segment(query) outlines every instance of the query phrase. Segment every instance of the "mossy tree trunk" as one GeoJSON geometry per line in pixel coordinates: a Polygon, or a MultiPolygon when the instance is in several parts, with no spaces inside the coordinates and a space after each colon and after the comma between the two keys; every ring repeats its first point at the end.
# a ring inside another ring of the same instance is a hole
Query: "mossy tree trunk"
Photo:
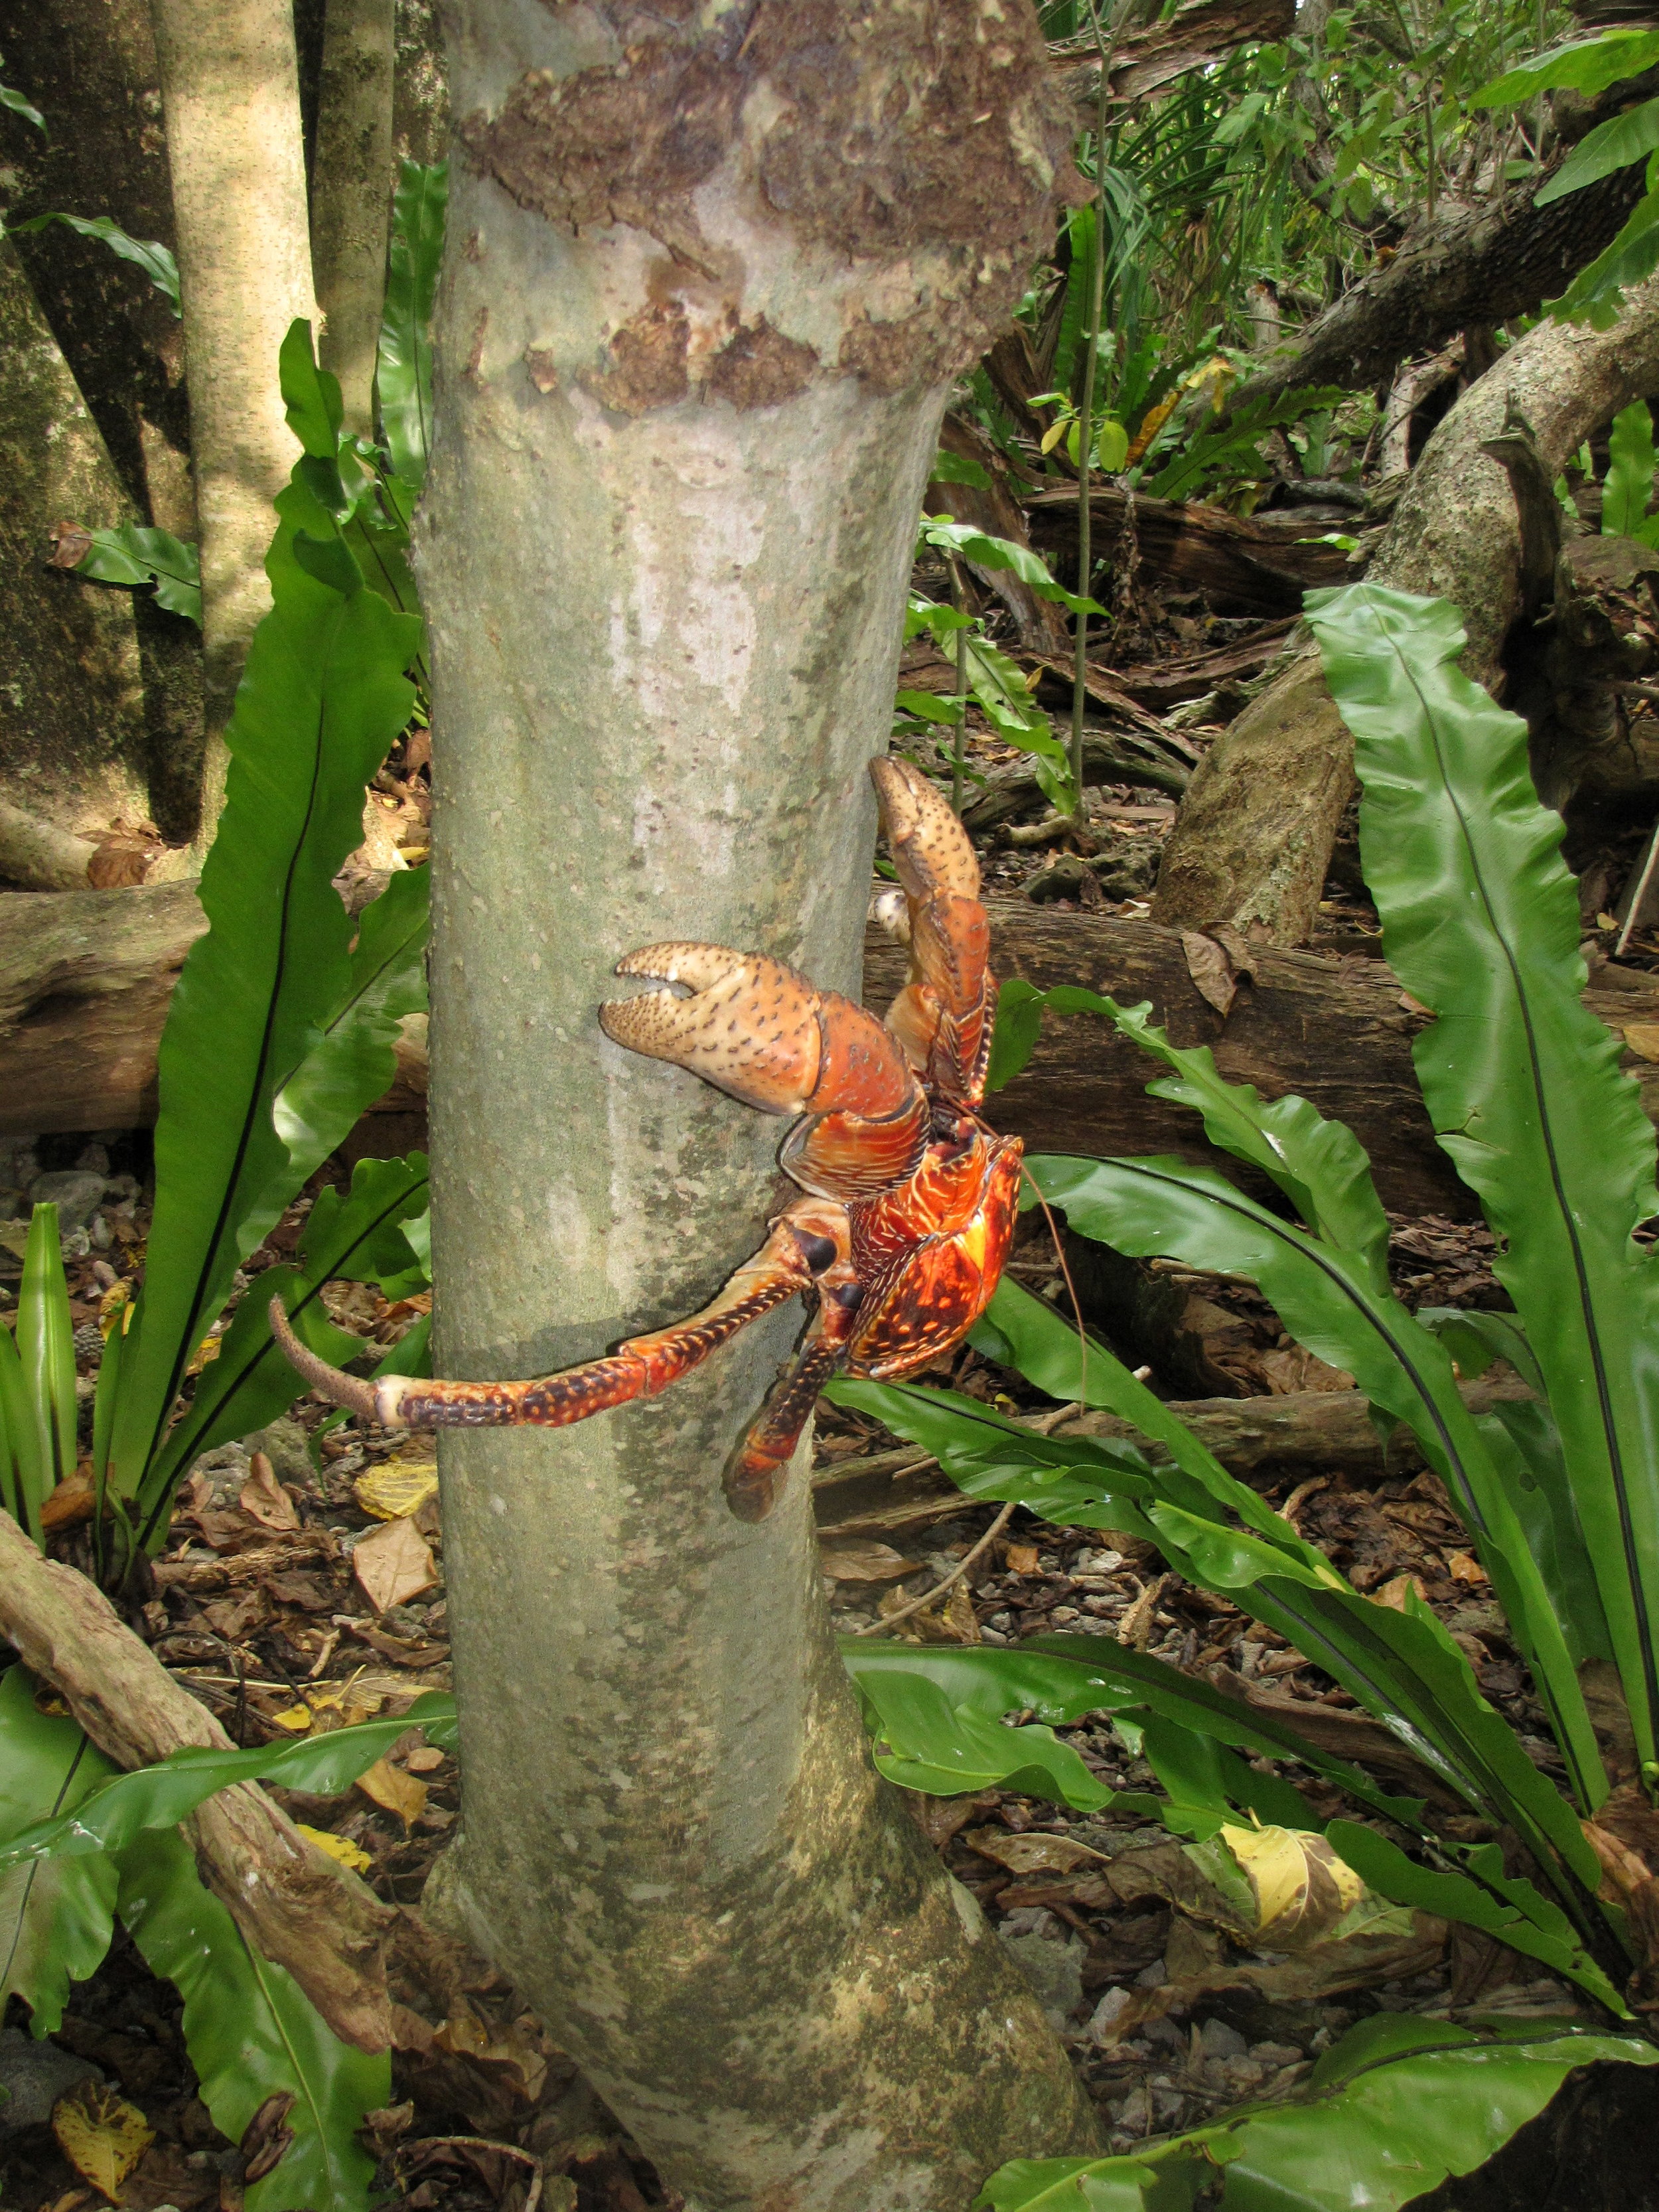
{"type": "MultiPolygon", "coordinates": [[[[441,1371],[474,1376],[545,1372],[696,1307],[757,1244],[779,1200],[778,1124],[602,1038],[593,1015],[618,956],[650,941],[692,937],[761,948],[844,990],[855,987],[875,817],[865,764],[885,743],[912,535],[949,382],[1018,299],[1066,157],[1030,7],[763,4],[638,19],[621,3],[544,13],[478,0],[446,22],[455,114],[464,118],[441,312],[438,447],[419,536],[434,652],[436,793],[432,1105],[441,1371]]],[[[637,2137],[702,2211],[957,2212],[1003,2159],[1088,2147],[1095,2124],[1029,1988],[872,1769],[826,1621],[803,1468],[768,1521],[740,1525],[722,1502],[720,1471],[799,1326],[799,1313],[759,1328],[664,1397],[565,1431],[446,1435],[442,1455],[448,1570],[467,1780],[464,1838],[428,1893],[510,1972],[637,2137]]]]}
{"type": "Polygon", "coordinates": [[[312,239],[318,303],[326,321],[319,351],[321,364],[340,379],[346,428],[364,437],[372,434],[374,380],[385,281],[392,174],[394,0],[328,0],[319,80],[317,144],[312,195],[312,239]]]}

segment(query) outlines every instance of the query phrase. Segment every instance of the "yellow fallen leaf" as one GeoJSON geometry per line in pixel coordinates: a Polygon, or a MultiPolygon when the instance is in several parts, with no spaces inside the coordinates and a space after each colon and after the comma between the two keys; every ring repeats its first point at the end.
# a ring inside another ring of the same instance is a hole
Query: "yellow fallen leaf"
{"type": "Polygon", "coordinates": [[[134,1310],[129,1286],[125,1281],[118,1280],[103,1292],[100,1302],[99,1325],[106,1340],[112,1332],[118,1316],[123,1336],[128,1332],[134,1310]]]}
{"type": "Polygon", "coordinates": [[[295,1734],[304,1734],[311,1728],[313,1716],[311,1708],[307,1705],[301,1704],[266,1716],[271,1724],[295,1734]]]}
{"type": "Polygon", "coordinates": [[[1459,1552],[1449,1555],[1447,1561],[1448,1571],[1453,1580],[1468,1584],[1484,1585],[1488,1578],[1485,1570],[1471,1553],[1459,1552]]]}
{"type": "Polygon", "coordinates": [[[61,2098],[52,2110],[52,2129],[64,2155],[83,2178],[105,2196],[113,2200],[125,2179],[155,2136],[143,2113],[107,2087],[90,2082],[61,2098]]]}
{"type": "Polygon", "coordinates": [[[405,1601],[431,1587],[438,1581],[433,1553],[410,1519],[399,1516],[366,1534],[352,1548],[353,1575],[378,1613],[405,1601]]]}
{"type": "Polygon", "coordinates": [[[427,1784],[395,1766],[383,1757],[357,1778],[357,1786],[375,1802],[400,1818],[406,1830],[426,1808],[427,1784]]]}
{"type": "Polygon", "coordinates": [[[366,1874],[374,1863],[370,1855],[346,1838],[331,1832],[319,1830],[302,1823],[295,1823],[298,1832],[329,1856],[355,1872],[366,1874]]]}
{"type": "Polygon", "coordinates": [[[1659,1062],[1659,1023],[1638,1022],[1621,1024],[1625,1043],[1628,1048],[1646,1062],[1659,1062]]]}
{"type": "Polygon", "coordinates": [[[362,1509],[384,1522],[413,1516],[428,1499],[437,1495],[438,1480],[435,1462],[393,1460],[364,1472],[353,1484],[354,1496],[362,1509]]]}
{"type": "Polygon", "coordinates": [[[1036,1546],[1010,1542],[1006,1547],[1006,1571],[1010,1573],[1023,1576],[1036,1575],[1040,1570],[1039,1553],[1036,1546]]]}
{"type": "Polygon", "coordinates": [[[1306,1936],[1332,1924],[1364,1894],[1364,1882],[1319,1834],[1273,1826],[1249,1828],[1224,1825],[1220,1835],[1249,1881],[1256,1899],[1258,1934],[1275,1930],[1281,1946],[1291,1935],[1306,1936]]]}

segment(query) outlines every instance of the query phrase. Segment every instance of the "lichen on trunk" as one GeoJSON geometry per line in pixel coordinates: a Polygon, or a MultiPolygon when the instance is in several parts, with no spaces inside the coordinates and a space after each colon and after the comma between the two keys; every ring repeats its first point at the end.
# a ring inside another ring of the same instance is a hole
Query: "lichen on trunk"
{"type": "MultiPolygon", "coordinates": [[[[1066,159],[1031,16],[969,0],[920,7],[740,6],[677,27],[616,4],[527,17],[497,0],[450,15],[448,56],[462,137],[440,316],[438,436],[418,551],[433,641],[435,777],[432,1102],[441,1367],[462,1376],[549,1371],[693,1309],[758,1244],[780,1196],[777,1122],[603,1040],[593,1015],[617,957],[647,942],[690,937],[757,947],[842,990],[855,988],[875,816],[865,764],[884,744],[912,536],[950,378],[1016,301],[1066,159]]],[[[562,1432],[446,1435],[441,1459],[467,1791],[465,1838],[437,1881],[444,1906],[508,1969],[667,2175],[702,2206],[956,2212],[1000,2160],[1086,2146],[1095,2124],[1031,1993],[872,1767],[828,1627],[800,1470],[770,1520],[745,1527],[724,1505],[720,1473],[800,1325],[788,1309],[661,1398],[562,1432]]]]}

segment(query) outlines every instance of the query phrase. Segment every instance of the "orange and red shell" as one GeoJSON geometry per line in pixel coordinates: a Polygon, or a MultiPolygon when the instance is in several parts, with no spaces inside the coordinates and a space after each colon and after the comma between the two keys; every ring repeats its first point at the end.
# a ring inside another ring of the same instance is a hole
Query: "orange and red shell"
{"type": "Polygon", "coordinates": [[[915,1371],[958,1341],[989,1304],[1008,1255],[1017,1217],[1023,1148],[1021,1140],[975,1130],[966,1142],[933,1143],[916,1171],[902,1185],[849,1206],[852,1264],[865,1293],[847,1362],[850,1374],[892,1380],[915,1371]]]}

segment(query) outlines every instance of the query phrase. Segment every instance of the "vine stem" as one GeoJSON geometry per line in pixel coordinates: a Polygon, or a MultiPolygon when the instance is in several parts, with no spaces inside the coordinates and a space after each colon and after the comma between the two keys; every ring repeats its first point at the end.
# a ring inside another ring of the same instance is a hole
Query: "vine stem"
{"type": "MultiPolygon", "coordinates": [[[[961,816],[964,769],[965,726],[969,687],[969,631],[965,625],[957,629],[955,641],[957,720],[954,733],[951,799],[953,811],[961,816]]],[[[958,562],[953,556],[949,562],[952,606],[958,614],[965,614],[965,592],[958,562]]]]}

